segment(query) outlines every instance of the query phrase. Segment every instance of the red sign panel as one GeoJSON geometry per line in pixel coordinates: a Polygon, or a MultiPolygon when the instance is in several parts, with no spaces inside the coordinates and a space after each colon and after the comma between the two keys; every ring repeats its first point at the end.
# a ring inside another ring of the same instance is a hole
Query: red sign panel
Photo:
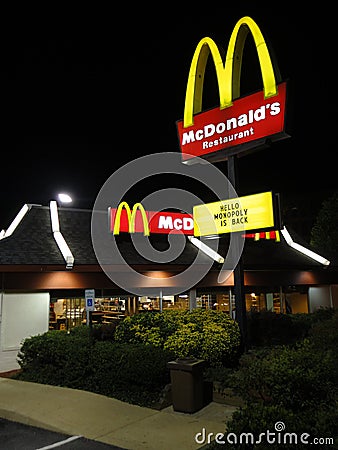
{"type": "Polygon", "coordinates": [[[284,129],[286,102],[286,84],[285,82],[278,85],[278,95],[265,99],[263,91],[258,92],[234,101],[232,106],[224,109],[216,108],[194,115],[194,125],[186,128],[183,127],[183,120],[177,122],[177,128],[182,156],[183,160],[188,160],[196,156],[201,157],[225,149],[230,148],[244,144],[252,143],[251,147],[255,147],[255,141],[260,141],[264,138],[274,136],[278,139],[278,135],[285,138],[284,129]]]}
{"type": "MultiPolygon", "coordinates": [[[[192,215],[183,213],[163,212],[145,211],[150,233],[154,233],[167,234],[171,233],[178,234],[182,233],[186,235],[194,235],[194,223],[192,215]]],[[[126,209],[122,209],[120,216],[117,220],[120,220],[118,229],[122,232],[131,232],[131,220],[130,220],[126,209]]],[[[141,211],[137,210],[133,220],[135,220],[134,225],[134,232],[138,232],[143,233],[145,225],[141,211]]],[[[115,208],[110,208],[110,231],[114,232],[117,209],[115,208]]]]}

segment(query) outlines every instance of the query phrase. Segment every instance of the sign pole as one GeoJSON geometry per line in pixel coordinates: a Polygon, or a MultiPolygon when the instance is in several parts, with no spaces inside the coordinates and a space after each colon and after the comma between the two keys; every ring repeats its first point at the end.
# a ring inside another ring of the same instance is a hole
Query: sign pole
{"type": "MultiPolygon", "coordinates": [[[[241,334],[242,342],[242,347],[244,351],[247,349],[247,329],[246,306],[245,298],[244,281],[244,272],[243,268],[242,255],[240,258],[234,270],[234,283],[235,305],[235,319],[239,326],[241,334]]],[[[234,189],[236,189],[237,159],[235,155],[228,156],[228,178],[234,189]]],[[[241,232],[236,232],[232,234],[232,238],[236,247],[240,245],[241,236],[241,232]]]]}

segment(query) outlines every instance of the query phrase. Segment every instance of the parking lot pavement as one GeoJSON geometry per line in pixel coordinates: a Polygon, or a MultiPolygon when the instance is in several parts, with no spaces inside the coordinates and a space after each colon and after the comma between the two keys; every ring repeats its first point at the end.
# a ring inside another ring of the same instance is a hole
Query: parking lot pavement
{"type": "Polygon", "coordinates": [[[92,440],[79,436],[71,436],[12,421],[0,418],[0,449],[7,450],[45,450],[59,448],[59,446],[63,450],[125,450],[119,447],[92,440]]]}

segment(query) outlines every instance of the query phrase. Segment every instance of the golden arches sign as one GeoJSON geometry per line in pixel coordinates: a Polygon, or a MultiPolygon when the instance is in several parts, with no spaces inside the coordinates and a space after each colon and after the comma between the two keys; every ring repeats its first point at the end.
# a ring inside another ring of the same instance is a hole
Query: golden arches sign
{"type": "Polygon", "coordinates": [[[135,233],[135,228],[136,214],[138,209],[141,213],[143,222],[144,230],[144,235],[147,236],[150,234],[148,220],[144,207],[141,203],[135,203],[132,210],[126,201],[120,203],[116,212],[114,227],[113,232],[114,235],[118,235],[120,230],[120,225],[122,209],[125,209],[127,213],[129,228],[129,233],[135,233]]]}
{"type": "MultiPolygon", "coordinates": [[[[182,153],[189,153],[182,147],[188,144],[203,140],[206,135],[210,134],[213,126],[218,127],[223,133],[227,124],[220,123],[215,118],[210,124],[210,113],[206,123],[199,122],[199,129],[187,135],[186,129],[195,126],[194,116],[202,111],[202,103],[204,79],[207,62],[210,52],[212,57],[216,72],[219,90],[220,107],[218,111],[229,109],[234,105],[234,99],[240,98],[240,79],[244,47],[248,33],[251,32],[257,51],[263,82],[263,100],[269,100],[277,96],[276,101],[272,100],[266,104],[267,110],[273,104],[275,109],[272,116],[274,123],[272,128],[266,123],[265,128],[268,135],[272,129],[272,134],[283,132],[284,124],[285,96],[286,87],[282,85],[281,97],[278,97],[279,91],[275,72],[266,42],[258,26],[252,18],[245,16],[236,23],[230,38],[224,65],[218,48],[214,41],[208,37],[201,39],[197,46],[192,59],[188,78],[185,101],[183,121],[177,123],[182,153]],[[275,116],[279,114],[283,119],[277,123],[275,116]],[[181,138],[184,132],[186,137],[181,138]],[[206,130],[203,126],[210,127],[206,130]]],[[[239,140],[242,136],[234,136],[234,145],[238,145],[249,140],[252,141],[264,135],[265,130],[255,134],[251,129],[250,133],[244,133],[243,142],[239,140]]],[[[247,102],[243,107],[243,111],[236,112],[234,117],[230,116],[231,121],[237,120],[239,116],[244,124],[243,115],[251,104],[247,102]]],[[[201,154],[212,152],[224,147],[227,142],[225,138],[219,144],[211,142],[212,151],[200,151],[201,154]]],[[[248,116],[247,124],[255,122],[248,116]]],[[[256,108],[264,105],[258,102],[256,108]]],[[[254,116],[255,109],[251,115],[254,116]]],[[[231,144],[225,146],[230,147],[231,144]]]]}
{"type": "Polygon", "coordinates": [[[263,36],[257,24],[249,17],[244,17],[236,23],[230,39],[224,66],[218,48],[214,41],[208,37],[203,38],[197,46],[191,64],[187,86],[184,114],[184,128],[193,125],[193,115],[202,110],[202,96],[205,70],[209,52],[212,55],[216,71],[219,89],[220,107],[225,108],[231,106],[233,97],[237,98],[240,94],[240,78],[242,61],[244,46],[249,29],[250,30],[256,46],[262,74],[265,99],[277,94],[277,89],[273,66],[271,60],[268,49],[263,36]]]}

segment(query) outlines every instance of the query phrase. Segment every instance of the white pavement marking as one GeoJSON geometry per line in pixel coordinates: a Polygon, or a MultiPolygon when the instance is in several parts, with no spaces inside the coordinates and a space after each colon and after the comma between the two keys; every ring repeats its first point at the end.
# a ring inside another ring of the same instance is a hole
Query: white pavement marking
{"type": "Polygon", "coordinates": [[[35,450],[47,450],[59,447],[70,442],[83,437],[83,436],[78,435],[80,436],[72,436],[62,441],[60,441],[56,443],[49,445],[35,450]]]}

